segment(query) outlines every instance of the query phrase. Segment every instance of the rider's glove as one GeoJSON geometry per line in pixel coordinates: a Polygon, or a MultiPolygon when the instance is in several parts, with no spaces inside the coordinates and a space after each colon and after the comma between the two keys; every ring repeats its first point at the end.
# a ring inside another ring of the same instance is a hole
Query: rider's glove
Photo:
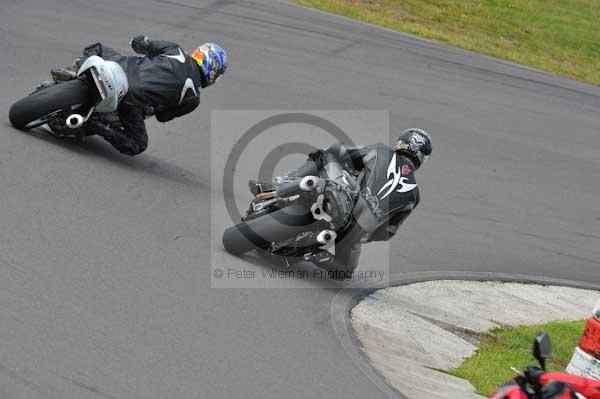
{"type": "Polygon", "coordinates": [[[130,40],[130,44],[132,48],[136,53],[141,54],[146,54],[148,48],[150,44],[150,40],[147,36],[143,35],[138,35],[130,40]]]}

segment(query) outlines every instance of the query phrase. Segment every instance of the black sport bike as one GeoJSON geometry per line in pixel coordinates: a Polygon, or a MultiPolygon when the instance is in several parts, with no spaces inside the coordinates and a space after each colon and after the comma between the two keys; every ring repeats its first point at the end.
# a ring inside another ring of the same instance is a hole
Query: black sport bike
{"type": "Polygon", "coordinates": [[[264,250],[273,255],[283,256],[287,261],[308,261],[324,266],[334,260],[336,242],[343,239],[351,227],[353,218],[352,213],[358,194],[359,183],[356,175],[344,170],[336,158],[330,155],[325,155],[324,166],[318,176],[308,176],[296,179],[279,181],[274,190],[260,193],[251,202],[248,210],[241,223],[227,229],[223,236],[223,244],[226,250],[235,255],[241,255],[254,249],[264,250]]]}

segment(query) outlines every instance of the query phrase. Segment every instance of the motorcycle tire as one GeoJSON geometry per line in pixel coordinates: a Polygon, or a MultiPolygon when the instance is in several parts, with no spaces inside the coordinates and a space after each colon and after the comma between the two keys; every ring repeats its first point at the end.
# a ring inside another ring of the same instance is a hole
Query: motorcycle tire
{"type": "Polygon", "coordinates": [[[34,93],[18,101],[11,106],[9,113],[9,119],[12,125],[18,129],[29,129],[46,124],[59,112],[77,105],[88,106],[91,101],[91,90],[87,83],[80,79],[76,79],[48,87],[34,93]]]}
{"type": "Polygon", "coordinates": [[[225,230],[222,241],[226,251],[234,255],[238,256],[255,249],[267,249],[272,242],[280,242],[286,240],[304,232],[312,228],[311,224],[316,223],[312,217],[311,212],[304,206],[299,204],[295,204],[252,220],[238,224],[225,230]]]}

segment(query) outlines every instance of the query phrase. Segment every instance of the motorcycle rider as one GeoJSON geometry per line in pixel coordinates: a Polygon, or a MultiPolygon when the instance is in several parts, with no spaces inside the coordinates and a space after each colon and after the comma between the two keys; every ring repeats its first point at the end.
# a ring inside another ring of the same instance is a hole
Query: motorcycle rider
{"type": "Polygon", "coordinates": [[[228,65],[228,54],[217,44],[207,43],[200,46],[188,55],[175,43],[159,40],[151,40],[146,36],[140,35],[133,38],[130,43],[134,51],[144,56],[123,56],[113,49],[100,43],[93,44],[85,48],[82,56],[74,64],[61,69],[51,71],[52,78],[57,82],[76,78],[78,69],[86,58],[95,55],[119,63],[128,77],[129,91],[120,103],[117,112],[119,117],[112,120],[108,117],[96,114],[85,123],[83,127],[86,131],[100,135],[122,153],[129,155],[139,154],[147,148],[148,138],[144,121],[147,116],[154,115],[159,122],[166,122],[192,112],[200,103],[200,90],[214,84],[226,70],[228,65]]]}
{"type": "MultiPolygon", "coordinates": [[[[420,129],[412,128],[402,132],[393,147],[380,143],[363,147],[348,147],[342,144],[336,144],[310,154],[308,159],[303,166],[279,179],[284,180],[295,179],[311,175],[318,175],[320,170],[327,169],[327,159],[332,157],[340,163],[344,169],[356,177],[359,188],[359,194],[352,212],[353,218],[350,229],[335,247],[335,257],[326,252],[314,254],[308,260],[329,271],[334,278],[350,278],[350,274],[357,266],[361,251],[362,244],[373,241],[388,241],[395,235],[399,227],[419,203],[420,197],[414,174],[423,164],[432,153],[432,142],[429,133],[420,129]],[[322,263],[322,259],[327,259],[329,263],[322,263]]],[[[250,191],[255,195],[275,189],[272,185],[251,180],[249,184],[250,191]]]]}

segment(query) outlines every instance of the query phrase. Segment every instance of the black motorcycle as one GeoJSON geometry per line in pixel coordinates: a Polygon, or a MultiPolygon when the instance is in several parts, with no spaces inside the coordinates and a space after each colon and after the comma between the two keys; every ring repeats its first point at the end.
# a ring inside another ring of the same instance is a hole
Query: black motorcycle
{"type": "Polygon", "coordinates": [[[251,202],[248,210],[241,223],[227,229],[223,236],[223,245],[229,253],[240,255],[255,249],[266,251],[271,254],[283,257],[288,261],[309,261],[325,268],[335,257],[335,245],[343,239],[349,231],[353,220],[352,213],[358,194],[359,183],[356,175],[346,171],[334,156],[326,154],[324,158],[324,166],[318,176],[308,176],[296,179],[278,181],[274,190],[260,193],[251,202]]]}
{"type": "Polygon", "coordinates": [[[91,56],[85,60],[78,71],[76,79],[63,82],[48,81],[38,86],[34,92],[13,104],[9,112],[9,118],[12,125],[19,129],[30,129],[46,124],[56,136],[63,137],[76,136],[84,131],[82,127],[85,122],[92,117],[98,117],[109,118],[115,115],[119,103],[128,92],[128,81],[125,73],[121,66],[115,62],[105,60],[97,56],[91,56]]]}

